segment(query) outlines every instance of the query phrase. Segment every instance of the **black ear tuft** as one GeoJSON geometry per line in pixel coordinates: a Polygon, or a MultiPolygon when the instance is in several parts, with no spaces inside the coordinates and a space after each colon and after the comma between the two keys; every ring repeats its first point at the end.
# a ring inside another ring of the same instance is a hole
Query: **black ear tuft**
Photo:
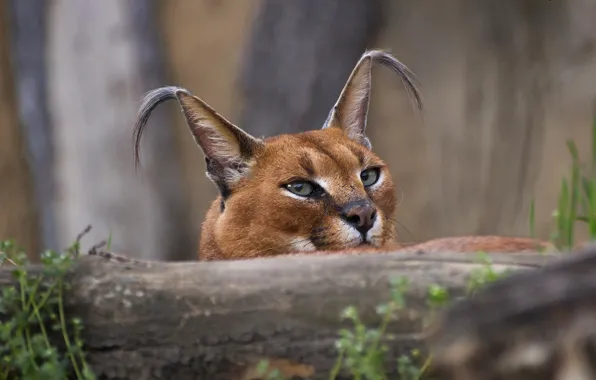
{"type": "Polygon", "coordinates": [[[408,68],[391,55],[379,50],[365,52],[356,65],[346,83],[336,103],[330,112],[323,128],[333,127],[342,128],[350,138],[370,149],[371,145],[369,140],[366,136],[366,130],[367,118],[370,100],[372,77],[371,79],[372,64],[375,60],[390,68],[399,75],[407,90],[414,99],[419,110],[422,110],[422,101],[420,93],[414,83],[415,77],[408,68]]]}
{"type": "Polygon", "coordinates": [[[229,196],[231,187],[241,178],[246,175],[255,153],[264,146],[263,141],[253,137],[224,118],[203,101],[186,90],[178,87],[165,87],[148,92],[140,108],[134,134],[135,162],[138,163],[138,152],[141,135],[148,121],[151,112],[161,103],[169,99],[177,99],[181,107],[188,126],[195,140],[204,153],[207,166],[207,175],[216,185],[224,197],[229,196]]]}

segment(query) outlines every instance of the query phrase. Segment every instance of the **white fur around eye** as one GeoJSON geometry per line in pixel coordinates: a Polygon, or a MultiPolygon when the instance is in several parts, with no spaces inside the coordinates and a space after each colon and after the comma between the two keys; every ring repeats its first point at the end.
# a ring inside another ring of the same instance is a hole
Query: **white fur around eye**
{"type": "Polygon", "coordinates": [[[315,181],[321,188],[327,192],[329,192],[329,187],[330,189],[329,183],[328,181],[322,178],[316,178],[315,181]]]}
{"type": "Polygon", "coordinates": [[[288,190],[281,188],[280,190],[282,193],[284,195],[294,199],[302,201],[306,201],[310,200],[310,198],[297,195],[293,193],[288,190]]]}

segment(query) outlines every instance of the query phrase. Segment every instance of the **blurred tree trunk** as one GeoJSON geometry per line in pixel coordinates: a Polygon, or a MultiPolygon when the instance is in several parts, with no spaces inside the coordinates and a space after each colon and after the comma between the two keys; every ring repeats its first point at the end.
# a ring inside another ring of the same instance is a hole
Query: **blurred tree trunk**
{"type": "Polygon", "coordinates": [[[163,85],[161,51],[154,21],[154,2],[150,0],[105,1],[79,0],[57,0],[52,3],[49,25],[49,91],[51,102],[50,110],[55,129],[57,181],[60,185],[58,196],[61,244],[68,244],[88,223],[94,227],[87,244],[94,244],[111,236],[113,250],[152,259],[189,259],[197,256],[192,252],[193,242],[189,241],[187,208],[181,187],[181,177],[170,122],[160,110],[155,113],[142,143],[142,166],[140,172],[135,173],[132,155],[132,132],[137,110],[144,93],[150,89],[163,85]]]}
{"type": "Polygon", "coordinates": [[[0,239],[15,239],[20,246],[25,250],[31,259],[36,260],[39,247],[36,212],[31,175],[28,165],[25,143],[22,137],[18,117],[18,113],[10,59],[10,35],[8,26],[9,14],[7,7],[7,2],[0,2],[0,9],[0,150],[0,239]]]}
{"type": "Polygon", "coordinates": [[[59,249],[56,240],[56,221],[53,207],[54,195],[54,175],[53,170],[54,158],[52,132],[47,108],[45,59],[47,3],[34,0],[10,0],[10,18],[12,46],[11,53],[18,100],[19,117],[28,148],[30,160],[30,167],[34,180],[34,190],[39,216],[39,224],[43,249],[59,249]]]}
{"type": "MultiPolygon", "coordinates": [[[[487,234],[494,233],[496,227],[507,234],[516,234],[521,224],[527,221],[528,210],[539,168],[545,130],[546,106],[551,81],[547,53],[547,42],[550,32],[556,30],[555,8],[561,11],[560,7],[553,5],[547,7],[534,1],[470,4],[470,9],[477,8],[470,18],[486,20],[483,25],[476,24],[476,33],[469,34],[472,39],[470,46],[477,48],[479,52],[469,53],[465,69],[472,75],[467,83],[466,128],[478,130],[483,116],[493,107],[493,115],[488,132],[491,148],[483,154],[484,169],[483,194],[480,199],[482,203],[477,232],[487,234]],[[493,66],[495,83],[492,88],[483,89],[479,77],[487,68],[493,66]],[[488,104],[481,99],[494,99],[495,106],[488,104]],[[487,90],[494,94],[486,94],[487,90]]],[[[472,178],[464,176],[459,184],[446,185],[461,193],[472,178]]],[[[466,207],[452,204],[451,207],[466,207]]]]}
{"type": "MultiPolygon", "coordinates": [[[[411,213],[423,223],[415,228],[427,237],[467,234],[529,235],[528,215],[541,165],[549,100],[552,94],[554,49],[566,13],[562,1],[518,0],[488,1],[460,0],[438,6],[430,0],[415,3],[418,19],[427,18],[428,24],[423,28],[416,20],[396,32],[395,40],[414,39],[411,44],[427,48],[418,51],[411,61],[424,87],[427,100],[425,134],[429,164],[427,172],[417,171],[419,181],[427,186],[428,213],[423,217],[416,210],[411,213]]],[[[411,161],[416,162],[422,157],[412,156],[411,161]]],[[[405,12],[398,8],[394,13],[405,12]]]]}
{"type": "Polygon", "coordinates": [[[382,21],[381,0],[305,0],[299,1],[263,0],[254,23],[241,78],[241,87],[244,103],[239,125],[257,136],[269,136],[281,133],[293,133],[321,127],[355,64],[374,39],[382,21]]]}

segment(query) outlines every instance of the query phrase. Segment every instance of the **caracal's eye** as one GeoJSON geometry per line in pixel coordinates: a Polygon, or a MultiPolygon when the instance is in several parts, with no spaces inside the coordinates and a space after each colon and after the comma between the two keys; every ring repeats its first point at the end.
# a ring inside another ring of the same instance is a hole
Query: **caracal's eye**
{"type": "Polygon", "coordinates": [[[380,169],[378,168],[370,168],[362,171],[360,175],[361,180],[364,186],[367,187],[374,185],[378,180],[380,175],[380,169]]]}
{"type": "Polygon", "coordinates": [[[299,196],[306,197],[313,195],[315,192],[315,185],[309,182],[305,181],[296,181],[285,185],[285,188],[292,193],[299,196]]]}

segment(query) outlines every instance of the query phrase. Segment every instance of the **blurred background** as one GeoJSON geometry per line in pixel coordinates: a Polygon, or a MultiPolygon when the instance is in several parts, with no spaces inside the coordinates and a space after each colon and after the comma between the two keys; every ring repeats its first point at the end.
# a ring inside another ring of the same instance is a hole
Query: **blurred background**
{"type": "Polygon", "coordinates": [[[383,67],[375,67],[368,130],[374,149],[390,166],[399,189],[400,240],[408,242],[459,234],[498,234],[529,236],[529,205],[535,199],[537,236],[548,239],[562,176],[567,174],[570,162],[565,140],[574,139],[584,160],[590,156],[592,118],[596,94],[596,1],[589,0],[197,0],[0,0],[0,239],[14,238],[33,255],[45,249],[63,249],[90,223],[93,229],[83,242],[85,248],[109,237],[113,251],[140,258],[167,260],[195,259],[201,221],[217,191],[206,178],[203,156],[190,135],[175,102],[164,104],[153,114],[142,142],[140,170],[135,174],[132,152],[132,132],[137,110],[145,91],[164,85],[182,85],[250,133],[261,136],[319,128],[360,55],[369,48],[387,49],[413,70],[420,81],[425,102],[424,123],[413,110],[399,78],[383,67]]]}

